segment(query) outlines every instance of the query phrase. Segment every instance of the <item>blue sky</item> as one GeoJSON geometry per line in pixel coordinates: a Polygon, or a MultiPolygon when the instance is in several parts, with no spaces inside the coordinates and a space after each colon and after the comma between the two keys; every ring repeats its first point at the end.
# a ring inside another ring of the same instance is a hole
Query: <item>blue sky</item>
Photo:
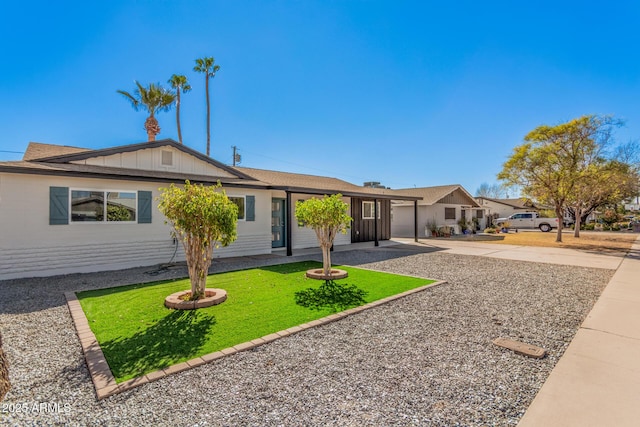
{"type": "MultiPolygon", "coordinates": [[[[194,89],[181,102],[184,144],[204,153],[206,144],[204,77],[192,71],[195,57],[214,56],[221,69],[211,83],[212,111],[212,157],[230,164],[233,144],[239,147],[243,166],[333,176],[358,184],[374,180],[394,188],[460,183],[473,194],[482,182],[493,183],[508,155],[530,130],[541,124],[555,124],[586,114],[612,114],[627,121],[616,135],[621,142],[640,138],[640,31],[640,7],[636,2],[556,1],[521,2],[341,1],[268,1],[114,0],[110,1],[12,2],[4,5],[0,21],[2,76],[0,80],[0,160],[18,160],[30,140],[96,149],[145,141],[144,112],[135,112],[116,90],[134,90],[134,81],[165,83],[173,73],[186,74],[194,89]]],[[[162,131],[157,137],[178,139],[173,111],[157,115],[162,131]]]]}

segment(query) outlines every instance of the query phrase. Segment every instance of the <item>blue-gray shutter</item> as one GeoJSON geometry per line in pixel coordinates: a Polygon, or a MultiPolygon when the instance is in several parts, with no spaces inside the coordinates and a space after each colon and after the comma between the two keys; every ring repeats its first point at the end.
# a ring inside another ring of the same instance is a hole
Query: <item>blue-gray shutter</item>
{"type": "Polygon", "coordinates": [[[255,221],[255,196],[250,195],[246,195],[246,221],[255,221]]]}
{"type": "Polygon", "coordinates": [[[138,223],[152,223],[152,191],[138,191],[138,223]]]}
{"type": "Polygon", "coordinates": [[[49,225],[65,225],[69,223],[69,187],[50,187],[50,202],[49,225]]]}

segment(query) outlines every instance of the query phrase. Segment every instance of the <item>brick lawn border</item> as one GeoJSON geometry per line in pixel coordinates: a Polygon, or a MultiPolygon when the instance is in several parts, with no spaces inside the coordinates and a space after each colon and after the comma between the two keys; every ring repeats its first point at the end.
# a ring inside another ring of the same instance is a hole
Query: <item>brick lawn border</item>
{"type": "Polygon", "coordinates": [[[91,330],[88,321],[75,292],[65,292],[68,307],[76,329],[85,358],[95,389],[98,400],[120,393],[173,374],[187,370],[242,351],[249,350],[281,338],[318,326],[330,323],[351,315],[367,310],[433,287],[447,283],[446,281],[436,281],[436,282],[416,288],[353,308],[277,332],[246,342],[170,366],[164,369],[148,373],[142,376],[117,384],[94,333],[91,330]]]}

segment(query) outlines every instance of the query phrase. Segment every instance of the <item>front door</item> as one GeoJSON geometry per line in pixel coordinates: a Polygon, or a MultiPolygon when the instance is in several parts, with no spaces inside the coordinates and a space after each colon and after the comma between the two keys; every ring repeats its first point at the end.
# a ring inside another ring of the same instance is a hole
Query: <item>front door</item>
{"type": "Polygon", "coordinates": [[[285,199],[273,198],[272,201],[272,218],[271,222],[272,232],[272,248],[277,248],[284,247],[286,243],[286,224],[285,199]]]}

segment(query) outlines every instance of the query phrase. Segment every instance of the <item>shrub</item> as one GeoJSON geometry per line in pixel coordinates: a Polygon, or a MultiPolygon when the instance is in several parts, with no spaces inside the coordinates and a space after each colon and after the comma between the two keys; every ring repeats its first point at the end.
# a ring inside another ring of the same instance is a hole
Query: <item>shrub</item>
{"type": "Polygon", "coordinates": [[[620,214],[618,214],[615,210],[609,209],[607,210],[606,210],[602,216],[602,221],[606,224],[610,226],[615,223],[619,221],[621,218],[620,214]]]}

